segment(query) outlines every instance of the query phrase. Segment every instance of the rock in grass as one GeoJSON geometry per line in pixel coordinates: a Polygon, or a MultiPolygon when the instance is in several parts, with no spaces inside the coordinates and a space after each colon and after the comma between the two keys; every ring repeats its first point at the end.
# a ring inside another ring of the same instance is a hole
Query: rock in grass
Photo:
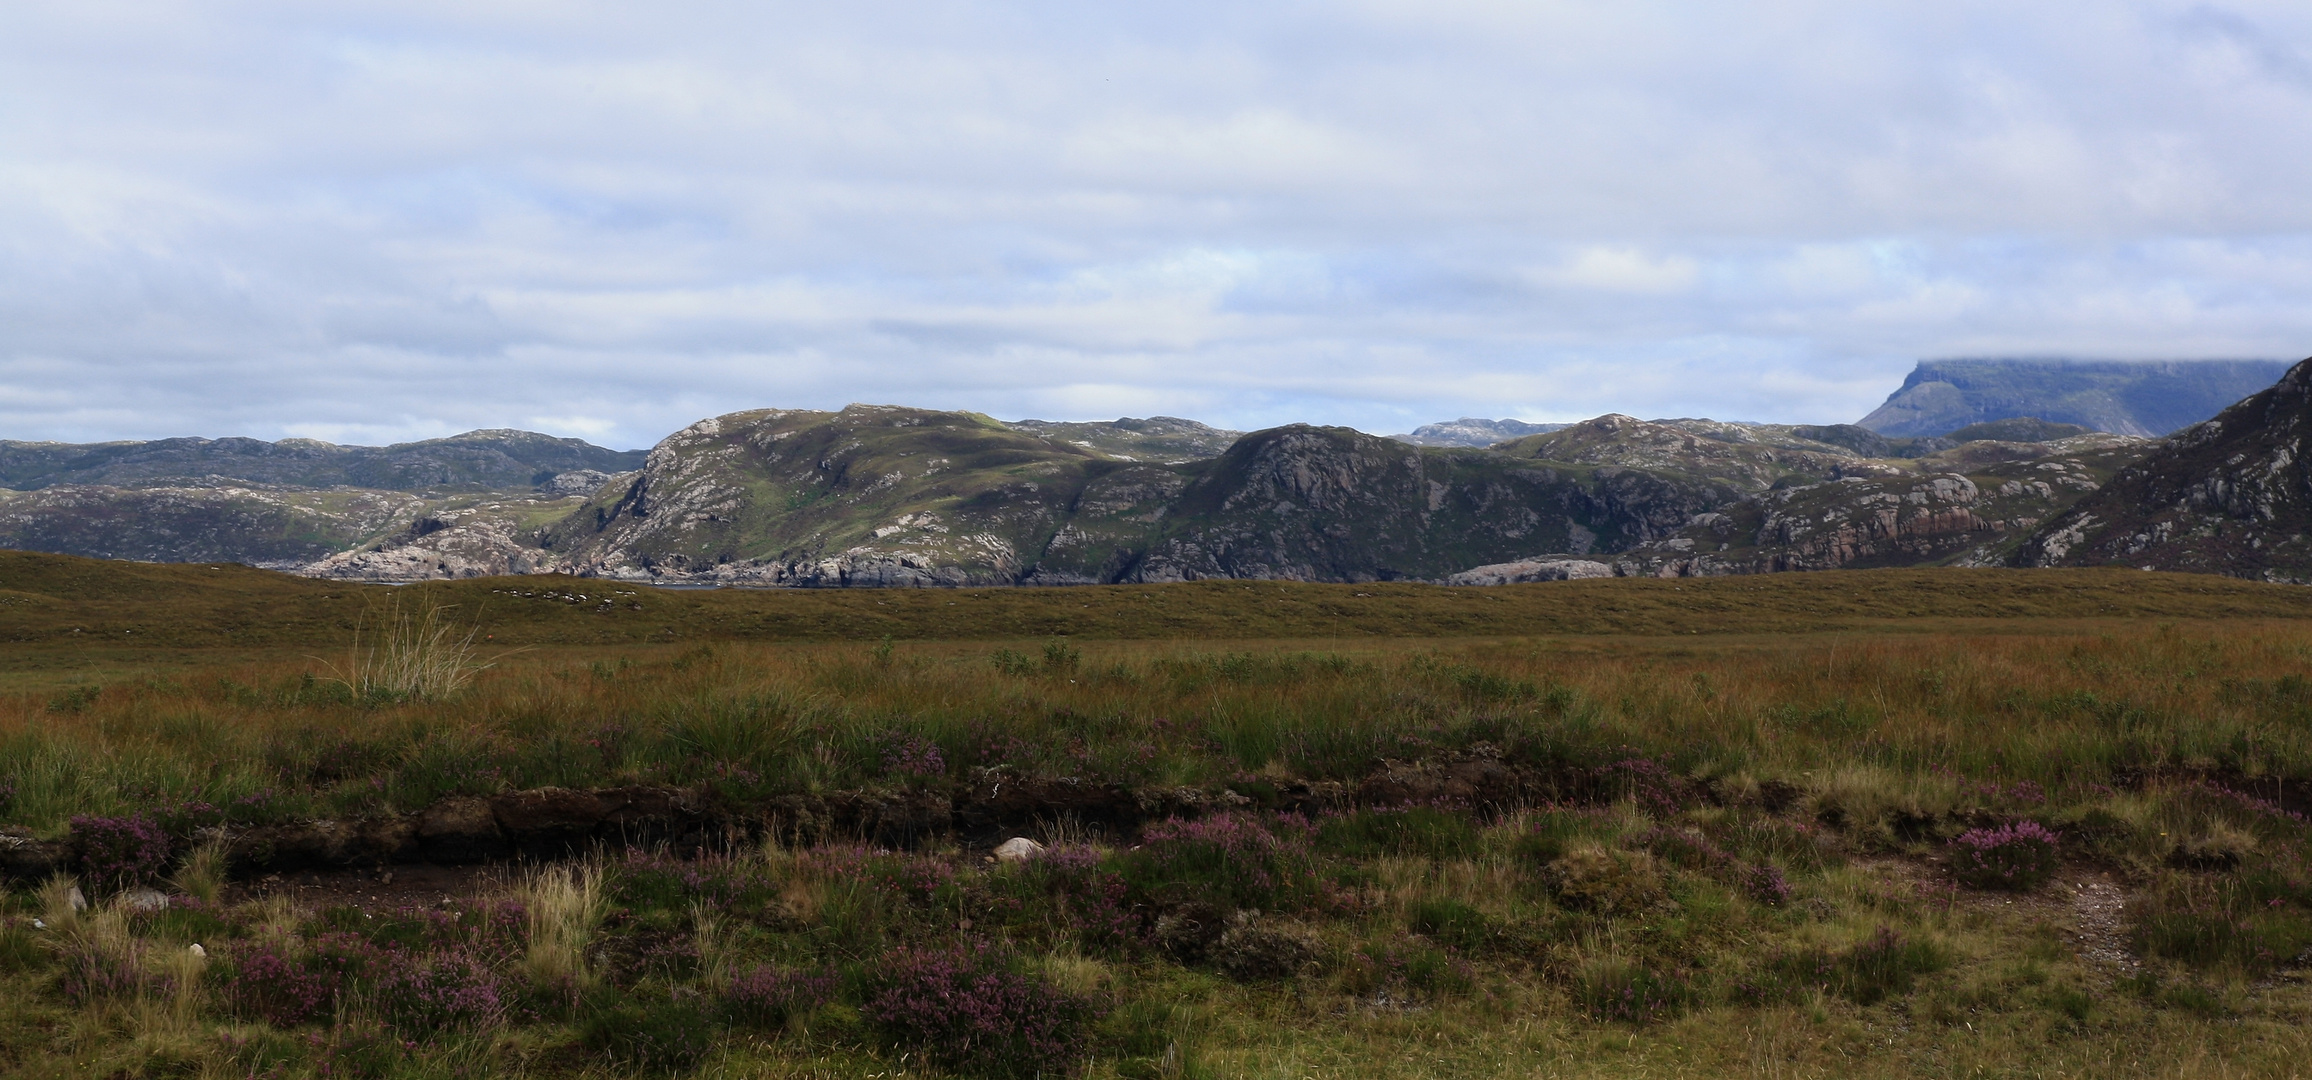
{"type": "Polygon", "coordinates": [[[150,888],[137,888],[122,894],[118,901],[123,908],[134,913],[153,913],[166,910],[169,905],[168,897],[157,890],[150,888]]]}
{"type": "Polygon", "coordinates": [[[1044,845],[1026,837],[1013,837],[997,847],[993,853],[994,857],[1001,862],[1022,862],[1040,855],[1046,850],[1044,845]]]}
{"type": "Polygon", "coordinates": [[[1232,915],[1227,928],[1210,950],[1211,957],[1225,973],[1242,982],[1290,978],[1322,966],[1323,948],[1313,937],[1303,932],[1260,925],[1256,913],[1245,911],[1232,915]]]}

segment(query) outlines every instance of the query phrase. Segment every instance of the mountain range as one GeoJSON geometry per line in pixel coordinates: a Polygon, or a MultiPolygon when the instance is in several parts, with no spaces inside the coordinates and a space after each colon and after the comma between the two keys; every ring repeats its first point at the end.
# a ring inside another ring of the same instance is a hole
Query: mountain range
{"type": "Polygon", "coordinates": [[[307,440],[181,439],[102,445],[0,442],[0,546],[158,561],[236,561],[346,580],[401,580],[554,571],[639,581],[811,586],[1042,585],[1211,579],[1507,581],[1602,575],[1704,575],[1900,565],[2139,565],[2312,581],[2312,489],[2297,462],[2312,386],[2304,365],[2216,417],[2161,440],[2130,432],[2187,413],[2186,402],[2143,403],[2127,387],[2220,386],[2243,377],[2241,364],[2140,366],[1927,362],[1864,424],[1782,425],[1608,415],[1568,425],[1465,418],[1385,439],[1344,428],[1294,425],[1243,434],[1169,416],[1098,422],[1000,421],[977,414],[871,404],[831,411],[761,409],[702,420],[641,453],[507,430],[383,447],[344,447],[307,440]],[[1929,432],[1917,425],[1955,391],[1954,425],[1929,432]],[[2124,416],[2063,411],[2088,399],[2135,403],[2124,416]]]}

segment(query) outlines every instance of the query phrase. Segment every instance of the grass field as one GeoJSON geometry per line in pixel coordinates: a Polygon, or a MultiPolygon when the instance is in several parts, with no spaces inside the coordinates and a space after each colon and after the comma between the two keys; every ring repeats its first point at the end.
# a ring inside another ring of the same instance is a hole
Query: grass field
{"type": "Polygon", "coordinates": [[[2312,834],[2312,592],[2224,580],[2127,572],[1880,572],[1698,581],[1600,581],[1490,589],[1213,583],[1138,588],[825,593],[663,592],[555,577],[382,590],[223,570],[0,558],[0,817],[31,845],[58,838],[89,910],[70,905],[64,880],[18,882],[0,926],[0,1069],[52,1076],[1384,1076],[2291,1076],[2307,1071],[2312,834]],[[1019,826],[1048,850],[999,864],[967,829],[911,839],[770,827],[691,851],[646,847],[468,877],[450,906],[340,888],[327,903],[223,858],[230,835],[316,820],[380,822],[456,800],[545,787],[678,789],[736,819],[831,800],[963,806],[1006,784],[1120,791],[1158,808],[1128,823],[1054,814],[1019,826]],[[447,606],[472,679],[457,690],[415,693],[363,679],[354,631],[373,649],[395,618],[447,606]],[[131,910],[146,884],[174,898],[165,911],[131,910]]]}

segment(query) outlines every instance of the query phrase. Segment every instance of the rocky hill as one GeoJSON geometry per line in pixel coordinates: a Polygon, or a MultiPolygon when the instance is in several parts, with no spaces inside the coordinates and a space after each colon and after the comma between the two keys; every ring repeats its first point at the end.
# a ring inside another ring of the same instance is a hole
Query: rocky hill
{"type": "Polygon", "coordinates": [[[1857,425],[1890,436],[1939,436],[1972,424],[2029,416],[2116,434],[2151,437],[2161,436],[2206,419],[2240,399],[2273,383],[2290,365],[2281,361],[2194,361],[2172,362],[1965,359],[1920,361],[1901,387],[1857,425]]]}
{"type": "Polygon", "coordinates": [[[853,406],[838,413],[775,410],[735,414],[702,422],[662,442],[630,485],[606,491],[546,533],[545,546],[567,569],[613,577],[798,585],[1059,584],[1242,577],[1350,581],[1438,578],[1471,565],[1542,551],[1619,550],[1661,534],[1727,497],[1731,488],[1636,470],[1533,461],[1496,453],[1418,448],[1345,429],[1295,425],[1246,435],[1216,459],[1157,465],[1100,454],[1070,438],[1038,436],[973,415],[881,406],[853,406]]]}
{"type": "Polygon", "coordinates": [[[2306,440],[2312,437],[2312,360],[2292,367],[2279,382],[2166,441],[2112,477],[2109,483],[2052,520],[2015,553],[2012,562],[2024,566],[2128,565],[2149,569],[2196,571],[2301,583],[2312,582],[2312,464],[2306,463],[2306,440]]]}
{"type": "Polygon", "coordinates": [[[2008,416],[1931,436],[1889,435],[1856,425],[1775,425],[1608,415],[1480,448],[1421,446],[1338,428],[1292,425],[1242,435],[1175,418],[1001,422],[978,414],[862,404],[838,411],[756,410],[700,421],[634,457],[526,433],[489,432],[383,449],[222,439],[79,447],[5,443],[11,476],[35,490],[0,491],[0,546],[159,561],[237,561],[341,579],[394,581],[552,571],[639,581],[805,586],[1048,585],[1223,579],[1500,582],[1619,575],[1689,576],[1917,565],[2146,565],[2312,580],[2305,538],[2312,482],[2295,475],[2302,371],[2219,418],[2167,441],[2100,433],[2052,420],[2008,416]],[[170,476],[212,466],[315,482],[303,485],[170,476]],[[93,475],[120,483],[58,482],[93,475]]]}
{"type": "Polygon", "coordinates": [[[208,439],[188,438],[92,444],[0,441],[0,489],[37,490],[66,484],[124,488],[259,485],[305,488],[350,487],[394,491],[526,490],[551,484],[557,475],[574,472],[613,474],[638,468],[643,451],[613,451],[581,441],[516,430],[496,429],[382,447],[344,446],[314,440],[290,439],[273,442],[243,438],[208,439]]]}

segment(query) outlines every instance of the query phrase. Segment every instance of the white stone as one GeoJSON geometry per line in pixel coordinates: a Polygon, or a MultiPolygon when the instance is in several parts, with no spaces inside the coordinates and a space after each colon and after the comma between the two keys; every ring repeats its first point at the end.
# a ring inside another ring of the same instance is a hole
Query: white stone
{"type": "Polygon", "coordinates": [[[994,850],[994,856],[997,860],[1005,862],[1016,862],[1025,861],[1043,853],[1045,846],[1031,839],[1023,837],[1015,837],[1008,840],[994,850]]]}

